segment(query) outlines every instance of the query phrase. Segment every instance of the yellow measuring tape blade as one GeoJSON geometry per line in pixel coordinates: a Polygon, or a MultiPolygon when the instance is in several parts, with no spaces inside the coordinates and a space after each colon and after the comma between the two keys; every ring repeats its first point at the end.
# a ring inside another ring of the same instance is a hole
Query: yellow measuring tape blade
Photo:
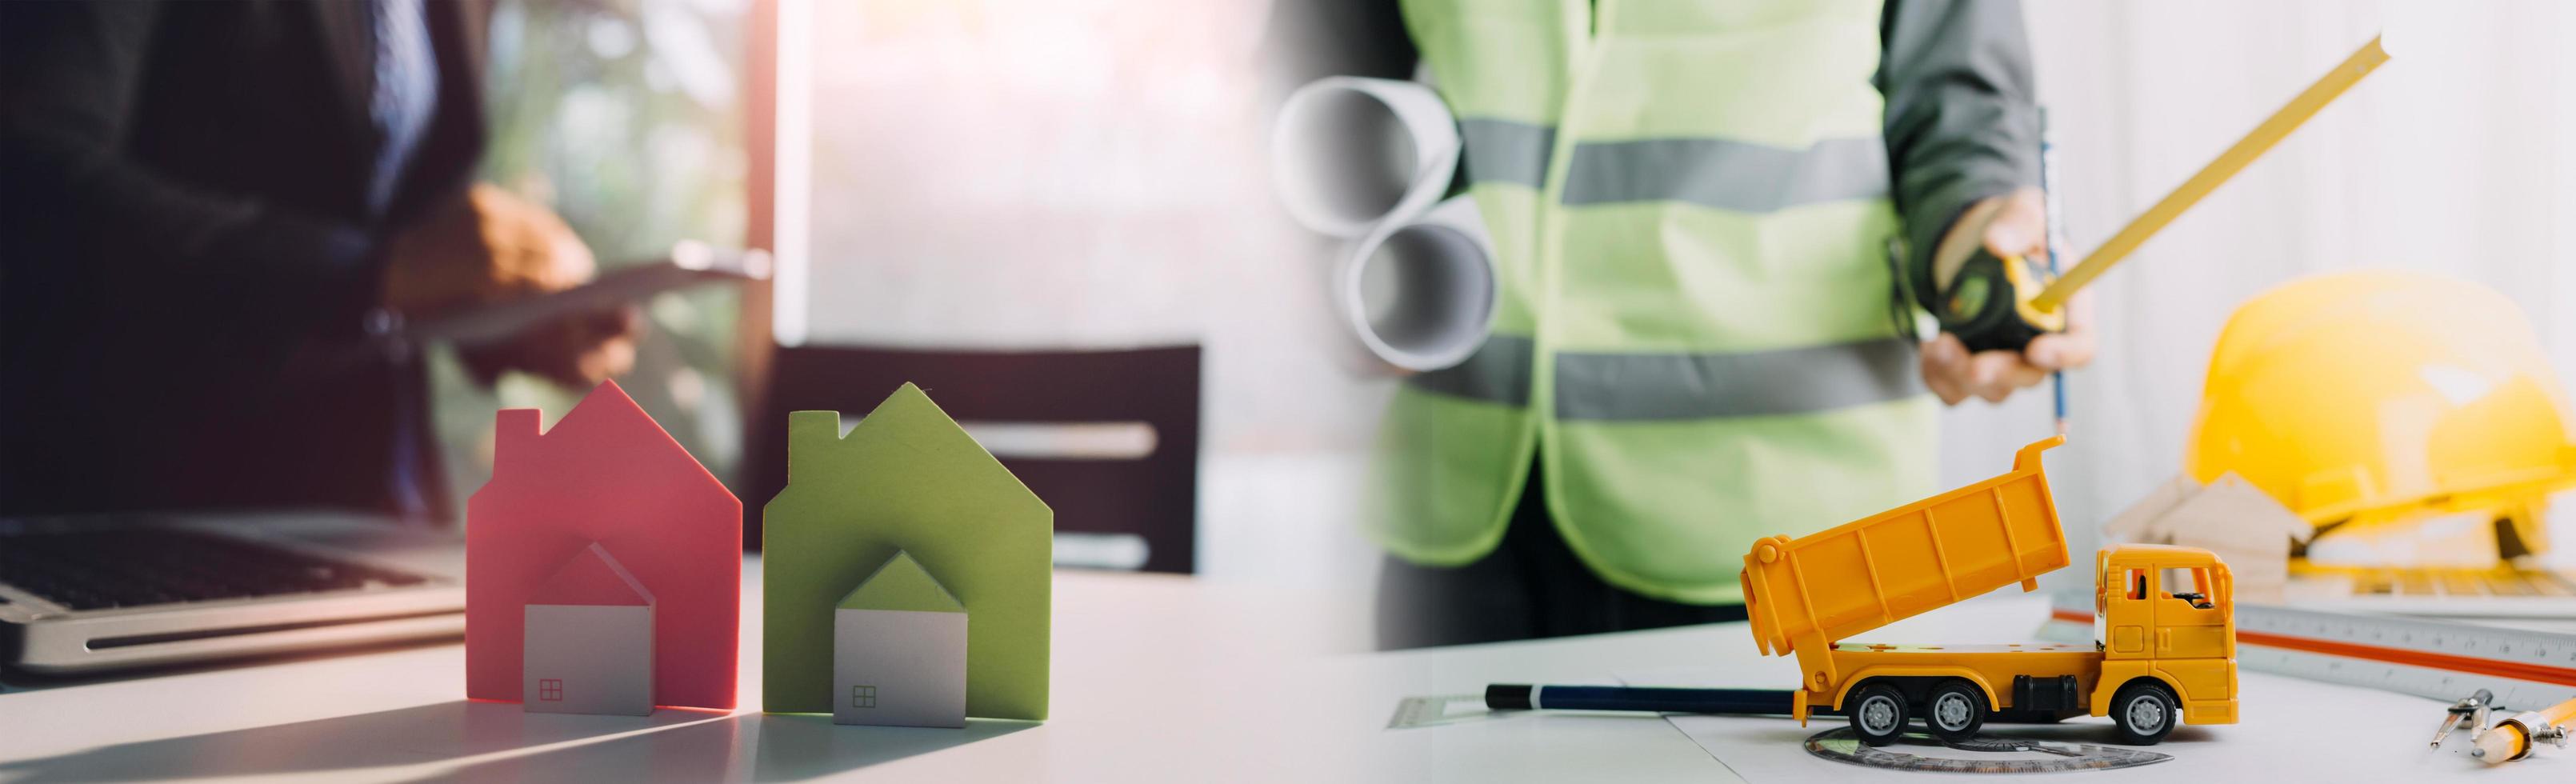
{"type": "Polygon", "coordinates": [[[2032,299],[2030,305],[2042,312],[2051,311],[2132,252],[2215,189],[2232,178],[2388,59],[2379,36],[2374,38],[2286,104],[2140,216],[2135,219],[2032,299]]]}

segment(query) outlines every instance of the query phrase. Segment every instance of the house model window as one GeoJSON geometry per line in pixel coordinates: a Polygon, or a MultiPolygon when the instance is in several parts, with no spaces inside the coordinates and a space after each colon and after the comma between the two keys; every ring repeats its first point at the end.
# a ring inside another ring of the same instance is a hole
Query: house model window
{"type": "Polygon", "coordinates": [[[559,679],[541,679],[537,698],[542,701],[554,702],[563,700],[563,681],[559,679]]]}
{"type": "Polygon", "coordinates": [[[876,708],[876,688],[871,685],[857,685],[851,687],[851,696],[850,707],[857,708],[876,708]]]}

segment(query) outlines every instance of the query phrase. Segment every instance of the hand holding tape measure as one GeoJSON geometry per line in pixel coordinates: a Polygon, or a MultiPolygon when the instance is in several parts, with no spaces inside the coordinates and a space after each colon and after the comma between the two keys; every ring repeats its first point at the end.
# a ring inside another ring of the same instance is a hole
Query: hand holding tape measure
{"type": "Polygon", "coordinates": [[[2376,36],[2126,226],[2063,275],[2053,276],[2046,270],[2047,258],[1995,255],[1980,249],[1971,255],[1943,290],[1935,314],[1945,331],[1955,334],[1970,351],[2020,351],[2041,334],[2065,330],[2066,303],[2078,292],[2274,146],[2388,59],[2382,40],[2376,36]]]}

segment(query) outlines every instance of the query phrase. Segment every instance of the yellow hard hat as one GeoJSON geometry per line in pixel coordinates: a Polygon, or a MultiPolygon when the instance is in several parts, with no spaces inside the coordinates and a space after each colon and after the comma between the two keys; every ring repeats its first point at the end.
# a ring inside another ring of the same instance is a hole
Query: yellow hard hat
{"type": "Polygon", "coordinates": [[[2510,300],[2490,288],[2450,278],[2401,271],[2359,271],[2311,277],[2271,289],[2240,308],[2224,327],[2213,355],[2185,463],[2185,472],[2205,483],[2234,471],[2313,523],[2384,522],[2423,514],[2498,509],[2536,539],[2532,516],[2549,492],[2576,484],[2576,444],[2570,444],[2566,400],[2526,318],[2510,300]]]}

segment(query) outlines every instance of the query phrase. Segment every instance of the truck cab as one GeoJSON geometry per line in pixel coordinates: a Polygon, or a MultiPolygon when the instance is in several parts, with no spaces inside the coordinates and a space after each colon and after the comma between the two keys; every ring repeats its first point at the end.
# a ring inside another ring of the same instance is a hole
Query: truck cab
{"type": "Polygon", "coordinates": [[[2236,681],[2232,578],[2225,564],[2208,550],[2162,545],[2126,544],[2104,549],[2097,554],[2097,608],[2102,624],[2103,669],[2091,700],[2093,716],[2114,715],[2121,711],[2138,710],[2142,715],[2118,717],[2152,725],[2177,713],[2185,724],[2222,724],[2236,721],[2236,681]]]}

